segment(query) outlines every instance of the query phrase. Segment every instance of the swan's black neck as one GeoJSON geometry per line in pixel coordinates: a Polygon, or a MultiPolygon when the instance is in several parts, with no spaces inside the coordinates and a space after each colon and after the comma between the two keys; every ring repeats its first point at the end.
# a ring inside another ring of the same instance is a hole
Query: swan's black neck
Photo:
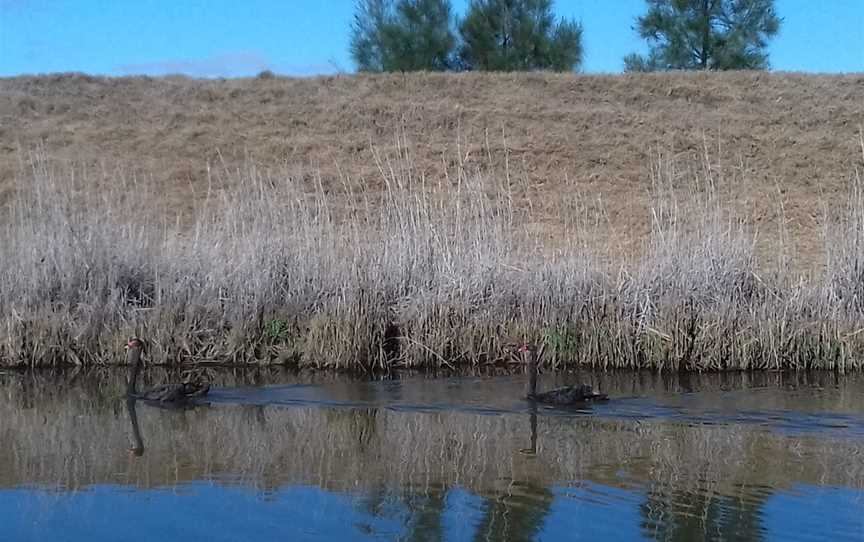
{"type": "Polygon", "coordinates": [[[529,378],[526,385],[525,396],[528,398],[532,398],[536,396],[537,380],[538,373],[536,359],[534,352],[528,351],[522,354],[527,365],[529,378]]]}
{"type": "Polygon", "coordinates": [[[127,396],[133,397],[137,395],[136,383],[140,369],[140,353],[134,353],[130,351],[127,357],[127,362],[130,364],[127,377],[127,396]]]}

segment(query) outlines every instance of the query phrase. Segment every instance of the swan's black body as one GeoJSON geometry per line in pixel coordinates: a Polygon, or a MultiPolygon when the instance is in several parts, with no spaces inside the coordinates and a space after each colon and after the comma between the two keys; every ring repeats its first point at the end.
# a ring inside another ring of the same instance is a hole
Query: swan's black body
{"type": "Polygon", "coordinates": [[[210,386],[206,381],[190,379],[179,383],[168,384],[140,392],[136,388],[136,383],[140,369],[140,360],[143,344],[140,339],[134,337],[129,339],[126,348],[126,361],[130,368],[130,372],[127,384],[127,397],[167,406],[181,406],[207,394],[210,386]]]}
{"type": "Polygon", "coordinates": [[[536,391],[538,374],[536,354],[529,346],[523,345],[518,350],[528,368],[529,378],[526,389],[526,399],[535,402],[562,406],[583,404],[593,402],[608,401],[608,395],[594,392],[590,385],[584,384],[560,388],[540,393],[536,391]]]}

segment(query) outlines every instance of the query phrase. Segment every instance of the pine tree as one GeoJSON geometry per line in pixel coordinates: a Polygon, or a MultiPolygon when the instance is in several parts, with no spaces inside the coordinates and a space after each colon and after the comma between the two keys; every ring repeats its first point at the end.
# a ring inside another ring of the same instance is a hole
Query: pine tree
{"type": "Polygon", "coordinates": [[[552,9],[552,0],[471,0],[467,14],[459,26],[462,43],[459,56],[462,65],[469,69],[504,71],[548,69],[558,71],[576,70],[582,62],[582,27],[578,22],[563,19],[556,22],[552,9]]]}
{"type": "Polygon", "coordinates": [[[627,55],[624,60],[626,71],[648,71],[672,69],[705,70],[768,69],[767,41],[778,33],[781,22],[774,9],[774,0],[647,0],[648,12],[643,16],[637,18],[637,30],[640,36],[649,42],[651,49],[647,57],[636,54],[627,55]]]}
{"type": "Polygon", "coordinates": [[[445,70],[451,66],[456,42],[452,27],[452,7],[449,0],[379,0],[358,0],[351,30],[351,55],[360,71],[376,72],[391,71],[445,70]]]}

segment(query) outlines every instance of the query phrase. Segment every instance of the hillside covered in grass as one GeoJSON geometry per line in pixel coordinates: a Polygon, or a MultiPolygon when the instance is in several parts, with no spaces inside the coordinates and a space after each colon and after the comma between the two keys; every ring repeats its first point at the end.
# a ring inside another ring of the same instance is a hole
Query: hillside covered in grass
{"type": "Polygon", "coordinates": [[[826,77],[761,74],[665,74],[630,76],[485,75],[463,74],[216,81],[68,76],[0,80],[2,191],[0,226],[0,366],[117,363],[119,347],[130,334],[148,338],[155,363],[279,363],[362,371],[507,363],[515,342],[544,343],[551,364],[664,370],[797,369],[855,370],[864,366],[864,165],[864,76],[826,77]]]}
{"type": "Polygon", "coordinates": [[[38,146],[50,159],[87,164],[93,170],[138,174],[139,181],[160,194],[167,213],[190,222],[196,205],[207,196],[209,170],[234,168],[250,163],[290,172],[313,190],[318,186],[337,194],[357,182],[366,191],[383,189],[387,158],[410,156],[411,174],[436,183],[457,168],[505,173],[522,187],[514,192],[517,207],[529,201],[539,228],[557,235],[556,206],[561,194],[576,195],[606,224],[599,240],[614,255],[638,254],[650,229],[650,171],[660,155],[683,163],[709,164],[714,175],[734,183],[735,204],[749,223],[759,229],[761,242],[774,243],[781,225],[803,268],[819,264],[823,250],[813,234],[825,204],[842,195],[862,159],[860,136],[864,121],[864,74],[835,76],[743,73],[680,73],[601,76],[541,74],[424,74],[223,80],[195,80],[182,77],[99,78],[73,74],[0,79],[0,198],[7,202],[25,152],[38,146]]]}

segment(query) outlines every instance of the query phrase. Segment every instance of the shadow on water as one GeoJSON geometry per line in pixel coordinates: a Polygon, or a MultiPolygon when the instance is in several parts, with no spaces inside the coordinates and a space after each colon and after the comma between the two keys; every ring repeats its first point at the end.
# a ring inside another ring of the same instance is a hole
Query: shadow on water
{"type": "MultiPolygon", "coordinates": [[[[558,540],[591,538],[681,540],[740,540],[825,538],[859,540],[864,536],[864,465],[864,380],[860,375],[800,374],[673,376],[638,373],[579,375],[612,396],[614,401],[581,409],[547,408],[522,400],[523,375],[478,375],[432,378],[416,375],[394,380],[362,381],[332,375],[233,371],[216,373],[208,404],[172,412],[124,398],[122,373],[104,371],[90,374],[0,373],[0,518],[13,539],[110,540],[122,523],[134,522],[169,536],[183,534],[211,539],[468,540],[558,540]]],[[[573,375],[542,375],[546,387],[572,382],[573,375]]],[[[144,379],[155,385],[174,376],[151,371],[144,379]]]]}

